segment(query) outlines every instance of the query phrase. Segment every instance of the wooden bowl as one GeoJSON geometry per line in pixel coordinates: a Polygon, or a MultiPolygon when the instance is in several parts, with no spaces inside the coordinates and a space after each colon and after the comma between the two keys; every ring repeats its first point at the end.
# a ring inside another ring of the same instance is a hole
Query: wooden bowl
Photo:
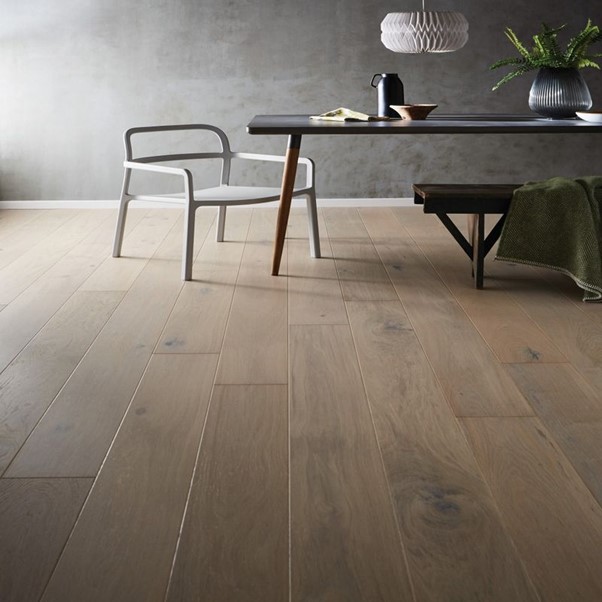
{"type": "Polygon", "coordinates": [[[399,114],[403,119],[414,120],[424,120],[430,112],[434,110],[439,105],[433,104],[413,104],[411,105],[390,105],[390,108],[399,114]]]}

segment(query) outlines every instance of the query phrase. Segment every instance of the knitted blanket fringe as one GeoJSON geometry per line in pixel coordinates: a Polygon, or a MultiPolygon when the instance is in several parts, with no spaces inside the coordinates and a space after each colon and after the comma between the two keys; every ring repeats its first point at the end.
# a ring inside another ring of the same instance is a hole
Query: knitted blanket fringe
{"type": "Polygon", "coordinates": [[[577,179],[555,178],[541,182],[530,182],[515,191],[502,232],[498,249],[495,259],[552,269],[570,276],[584,292],[583,302],[602,302],[602,176],[591,176],[577,179]]]}

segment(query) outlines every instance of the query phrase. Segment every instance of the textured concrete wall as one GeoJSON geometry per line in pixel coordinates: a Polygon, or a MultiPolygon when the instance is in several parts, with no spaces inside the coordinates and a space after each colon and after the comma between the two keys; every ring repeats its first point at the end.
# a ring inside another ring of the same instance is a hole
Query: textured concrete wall
{"type": "MultiPolygon", "coordinates": [[[[419,0],[125,0],[0,0],[0,199],[109,199],[118,197],[122,160],[121,131],[135,125],[209,121],[229,131],[235,149],[282,153],[285,141],[277,137],[252,137],[245,133],[245,125],[255,113],[315,113],[342,106],[370,112],[376,109],[376,92],[368,85],[374,72],[398,72],[405,85],[407,102],[438,102],[440,112],[528,112],[527,98],[532,76],[520,78],[493,94],[489,89],[502,73],[487,71],[490,63],[513,52],[501,31],[507,24],[525,37],[535,32],[543,19],[553,25],[566,22],[572,34],[583,26],[588,16],[602,23],[600,0],[430,0],[426,8],[463,11],[470,23],[470,39],[465,49],[446,55],[399,55],[386,50],[379,41],[379,25],[386,12],[419,9],[419,0]]],[[[319,197],[406,196],[412,181],[508,181],[602,172],[596,137],[530,136],[305,138],[302,151],[317,160],[319,197]]],[[[602,103],[602,73],[590,69],[584,71],[595,102],[602,103]]]]}

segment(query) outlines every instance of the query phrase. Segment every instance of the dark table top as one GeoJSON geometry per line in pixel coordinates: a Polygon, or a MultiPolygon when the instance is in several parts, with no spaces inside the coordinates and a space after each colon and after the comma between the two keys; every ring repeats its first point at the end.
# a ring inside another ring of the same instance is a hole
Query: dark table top
{"type": "Polygon", "coordinates": [[[340,122],[311,120],[308,115],[256,115],[247,126],[247,133],[254,135],[270,135],[381,134],[463,134],[486,133],[583,133],[602,132],[602,123],[590,123],[577,118],[571,119],[553,120],[527,115],[519,115],[468,114],[464,115],[442,115],[430,116],[424,120],[400,120],[361,122],[340,122]]]}

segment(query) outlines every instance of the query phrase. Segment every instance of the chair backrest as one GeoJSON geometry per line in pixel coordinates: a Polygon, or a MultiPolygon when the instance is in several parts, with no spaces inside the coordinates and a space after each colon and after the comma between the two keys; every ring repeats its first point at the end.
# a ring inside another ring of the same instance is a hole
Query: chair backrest
{"type": "Polygon", "coordinates": [[[180,125],[148,126],[130,128],[124,132],[125,160],[143,163],[159,163],[173,161],[184,161],[202,159],[220,159],[222,162],[220,179],[222,184],[227,184],[230,176],[232,152],[228,138],[224,131],[215,126],[207,124],[184,124],[180,125]],[[216,152],[170,153],[148,156],[134,156],[132,137],[142,134],[181,131],[193,131],[202,130],[212,132],[219,139],[220,150],[216,152]]]}

